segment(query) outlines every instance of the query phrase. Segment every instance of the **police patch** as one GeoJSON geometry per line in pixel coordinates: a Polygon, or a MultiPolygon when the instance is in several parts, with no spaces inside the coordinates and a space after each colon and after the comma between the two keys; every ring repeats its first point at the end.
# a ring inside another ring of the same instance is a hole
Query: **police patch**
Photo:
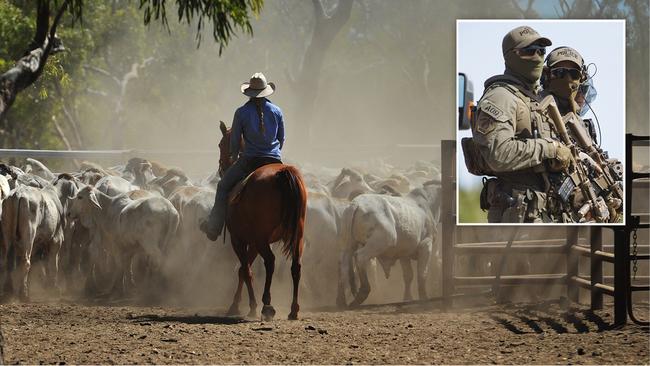
{"type": "Polygon", "coordinates": [[[485,101],[482,101],[480,106],[481,110],[492,117],[496,120],[500,120],[504,113],[501,109],[493,104],[489,101],[487,100],[483,100],[485,101]]]}
{"type": "Polygon", "coordinates": [[[476,131],[484,135],[488,134],[490,132],[496,127],[493,119],[483,116],[479,116],[476,122],[476,131]]]}

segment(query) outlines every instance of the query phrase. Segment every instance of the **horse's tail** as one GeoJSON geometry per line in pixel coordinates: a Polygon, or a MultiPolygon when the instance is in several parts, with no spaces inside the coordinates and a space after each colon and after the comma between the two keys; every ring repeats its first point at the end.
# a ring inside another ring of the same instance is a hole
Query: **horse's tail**
{"type": "Polygon", "coordinates": [[[292,166],[285,166],[275,174],[279,181],[283,206],[283,216],[282,223],[284,228],[282,252],[288,257],[292,255],[297,255],[298,257],[302,254],[304,223],[306,212],[306,203],[307,197],[305,185],[302,177],[298,169],[292,166]]]}

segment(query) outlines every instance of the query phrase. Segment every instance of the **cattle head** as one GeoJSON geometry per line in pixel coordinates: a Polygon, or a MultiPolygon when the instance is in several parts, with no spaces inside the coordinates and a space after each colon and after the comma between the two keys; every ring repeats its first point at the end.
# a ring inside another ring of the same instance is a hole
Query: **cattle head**
{"type": "Polygon", "coordinates": [[[152,180],[155,179],[155,175],[154,175],[151,162],[145,159],[135,157],[130,159],[127,163],[123,177],[124,178],[139,186],[144,187],[152,180]],[[130,173],[130,175],[127,179],[128,174],[125,173],[130,173]]]}
{"type": "Polygon", "coordinates": [[[75,196],[69,198],[72,203],[67,214],[68,218],[73,220],[77,219],[80,220],[82,225],[86,227],[90,227],[92,223],[92,218],[96,210],[101,210],[102,208],[96,194],[100,194],[93,186],[85,186],[79,190],[75,196]]]}
{"type": "Polygon", "coordinates": [[[80,181],[70,174],[66,173],[61,173],[55,179],[52,184],[56,189],[58,193],[59,198],[65,209],[69,207],[70,198],[76,196],[77,193],[81,184],[80,181]]]}
{"type": "Polygon", "coordinates": [[[83,171],[80,178],[83,183],[86,184],[92,185],[94,186],[100,179],[106,175],[101,171],[97,169],[93,168],[90,168],[83,171]]]}

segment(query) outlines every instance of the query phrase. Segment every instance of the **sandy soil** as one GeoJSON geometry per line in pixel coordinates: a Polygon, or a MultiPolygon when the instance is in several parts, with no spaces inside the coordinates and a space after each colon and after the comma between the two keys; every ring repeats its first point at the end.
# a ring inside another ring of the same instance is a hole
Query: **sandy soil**
{"type": "MultiPolygon", "coordinates": [[[[608,324],[612,322],[611,308],[591,314],[585,307],[575,307],[571,317],[556,302],[482,306],[451,312],[443,312],[431,305],[391,306],[371,306],[356,310],[339,312],[329,309],[305,309],[298,321],[285,320],[289,309],[279,307],[276,319],[271,322],[235,317],[224,317],[225,309],[185,309],[162,307],[87,305],[48,302],[25,304],[7,304],[0,306],[6,363],[36,364],[40,363],[125,364],[206,364],[236,363],[241,364],[352,364],[413,364],[649,364],[649,331],[631,324],[621,329],[609,329],[608,324]]],[[[640,315],[648,310],[646,306],[638,309],[640,315]]]]}

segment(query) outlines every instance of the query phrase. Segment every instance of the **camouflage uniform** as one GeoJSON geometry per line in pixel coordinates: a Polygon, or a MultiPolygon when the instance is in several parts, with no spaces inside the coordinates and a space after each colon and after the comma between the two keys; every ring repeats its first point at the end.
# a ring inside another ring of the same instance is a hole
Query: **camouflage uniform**
{"type": "Polygon", "coordinates": [[[488,222],[548,222],[560,220],[548,213],[546,191],[549,186],[546,173],[546,162],[558,158],[559,143],[552,123],[546,112],[540,109],[541,98],[538,92],[543,63],[542,50],[551,44],[550,40],[541,36],[532,28],[524,26],[512,29],[503,39],[502,50],[506,66],[505,74],[492,77],[485,82],[485,91],[478,104],[475,118],[472,123],[472,141],[462,145],[468,170],[474,174],[494,176],[490,179],[484,178],[484,186],[481,195],[481,209],[488,209],[488,222]]]}
{"type": "Polygon", "coordinates": [[[548,215],[546,208],[545,182],[543,177],[545,160],[556,158],[557,138],[551,121],[546,112],[539,109],[540,96],[531,91],[518,79],[511,75],[498,75],[486,80],[484,94],[478,104],[476,120],[472,127],[473,139],[491,172],[497,178],[487,180],[482,195],[488,209],[488,222],[549,222],[558,220],[548,215]]]}

